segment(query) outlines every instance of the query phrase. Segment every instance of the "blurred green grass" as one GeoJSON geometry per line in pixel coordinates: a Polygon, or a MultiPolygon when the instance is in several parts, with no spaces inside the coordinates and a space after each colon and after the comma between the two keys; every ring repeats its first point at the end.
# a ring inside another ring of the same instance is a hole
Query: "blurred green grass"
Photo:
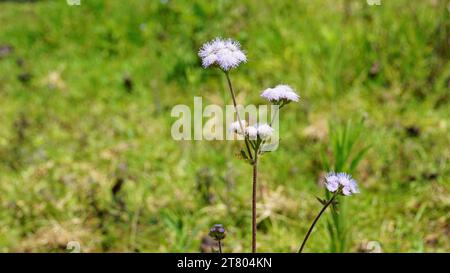
{"type": "MultiPolygon", "coordinates": [[[[232,73],[239,94],[238,101],[260,103],[259,91],[282,82],[295,86],[302,98],[301,103],[287,109],[281,117],[282,141],[279,150],[265,156],[260,166],[263,200],[260,204],[258,251],[279,252],[295,251],[320,205],[314,197],[323,193],[317,182],[323,170],[319,153],[329,146],[327,123],[340,124],[350,119],[366,118],[362,147],[370,142],[371,148],[353,175],[361,183],[362,193],[347,201],[351,227],[351,251],[363,251],[368,241],[378,241],[385,252],[450,252],[449,113],[450,58],[449,43],[450,32],[449,7],[447,1],[382,1],[381,6],[368,6],[365,1],[255,1],[81,1],[81,6],[68,6],[64,1],[0,2],[0,122],[0,228],[0,251],[64,251],[68,241],[80,241],[82,251],[199,251],[201,242],[211,225],[220,222],[228,229],[224,251],[248,251],[250,247],[250,168],[236,157],[239,144],[230,142],[175,142],[170,135],[170,109],[177,104],[192,104],[193,96],[202,96],[205,103],[229,104],[223,77],[216,71],[202,69],[196,53],[202,43],[217,36],[237,38],[248,53],[249,62],[232,73]],[[134,88],[129,92],[123,83],[127,76],[134,88]]],[[[327,252],[329,243],[324,220],[308,243],[307,251],[327,252]]]]}

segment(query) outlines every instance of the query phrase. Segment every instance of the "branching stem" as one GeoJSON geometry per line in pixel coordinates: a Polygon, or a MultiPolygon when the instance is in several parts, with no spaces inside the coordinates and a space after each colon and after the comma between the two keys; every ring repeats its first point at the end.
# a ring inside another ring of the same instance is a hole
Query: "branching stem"
{"type": "MultiPolygon", "coordinates": [[[[236,113],[239,125],[242,133],[245,133],[244,129],[245,129],[242,123],[237,106],[235,94],[231,81],[230,77],[228,72],[224,71],[224,72],[226,76],[228,85],[231,95],[233,103],[236,113]]],[[[253,157],[251,153],[247,138],[245,138],[245,143],[247,151],[248,154],[251,160],[253,160],[253,157]]]]}

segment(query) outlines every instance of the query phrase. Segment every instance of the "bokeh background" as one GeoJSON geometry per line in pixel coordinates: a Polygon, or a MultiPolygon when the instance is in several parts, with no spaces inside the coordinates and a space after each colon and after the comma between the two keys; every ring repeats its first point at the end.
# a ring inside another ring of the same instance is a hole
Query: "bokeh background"
{"type": "MultiPolygon", "coordinates": [[[[290,84],[300,93],[301,101],[284,109],[281,118],[281,143],[278,151],[264,155],[261,162],[258,213],[258,251],[291,252],[297,249],[309,225],[321,206],[316,197],[325,194],[320,182],[327,163],[336,161],[336,132],[349,131],[356,135],[348,161],[367,148],[351,173],[360,183],[361,193],[346,200],[348,208],[349,242],[347,252],[371,252],[372,240],[385,252],[450,252],[450,170],[449,166],[450,6],[446,0],[381,0],[381,5],[369,6],[365,0],[282,1],[278,0],[214,1],[137,0],[133,1],[81,0],[81,6],[71,6],[62,1],[0,1],[0,252],[65,252],[68,241],[79,242],[82,252],[188,252],[209,251],[211,243],[207,236],[210,225],[223,223],[229,233],[224,243],[224,252],[250,251],[251,167],[238,157],[240,143],[227,141],[174,141],[170,135],[172,107],[177,104],[192,105],[194,96],[202,96],[205,104],[231,104],[224,77],[218,70],[203,70],[196,54],[202,43],[218,36],[238,39],[248,54],[248,63],[231,72],[240,103],[264,104],[259,91],[280,83],[290,84]]],[[[326,252],[331,248],[324,217],[308,243],[306,252],[326,252]]]]}

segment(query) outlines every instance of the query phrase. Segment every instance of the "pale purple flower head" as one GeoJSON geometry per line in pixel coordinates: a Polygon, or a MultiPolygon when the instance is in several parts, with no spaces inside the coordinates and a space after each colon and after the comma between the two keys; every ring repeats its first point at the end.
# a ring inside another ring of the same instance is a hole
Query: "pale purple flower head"
{"type": "Polygon", "coordinates": [[[325,184],[327,189],[331,192],[335,192],[337,191],[341,194],[346,195],[344,196],[349,196],[356,193],[360,193],[358,188],[357,183],[349,174],[343,173],[339,173],[329,172],[325,178],[326,182],[325,184]]]}
{"type": "Polygon", "coordinates": [[[272,127],[267,124],[254,124],[253,126],[249,126],[245,128],[245,133],[251,140],[255,140],[258,138],[262,140],[265,140],[271,137],[274,131],[272,127]]]}
{"type": "Polygon", "coordinates": [[[326,177],[325,178],[325,183],[326,187],[330,192],[334,192],[338,190],[339,186],[339,181],[337,177],[334,173],[328,173],[326,177]]]}
{"type": "Polygon", "coordinates": [[[265,140],[271,137],[274,131],[274,129],[270,126],[267,124],[259,124],[261,125],[257,125],[258,137],[259,137],[263,140],[265,140]]]}
{"type": "Polygon", "coordinates": [[[273,103],[281,103],[279,102],[288,103],[292,101],[297,102],[298,102],[300,97],[299,96],[289,85],[283,85],[277,85],[276,87],[272,88],[268,88],[261,93],[261,97],[273,103]]]}
{"type": "Polygon", "coordinates": [[[246,62],[247,60],[245,53],[240,49],[240,45],[238,42],[231,39],[225,39],[217,38],[213,40],[204,44],[199,51],[198,55],[202,60],[202,64],[204,68],[206,68],[212,65],[218,65],[222,70],[227,71],[238,66],[242,62],[246,62]]]}
{"type": "Polygon", "coordinates": [[[241,122],[237,121],[234,122],[230,124],[229,131],[230,131],[237,134],[242,135],[245,133],[242,131],[241,124],[244,130],[245,130],[247,124],[245,120],[241,120],[241,122]]]}
{"type": "Polygon", "coordinates": [[[256,140],[258,135],[258,131],[257,127],[253,126],[249,126],[245,128],[245,134],[248,138],[252,140],[256,140]]]}

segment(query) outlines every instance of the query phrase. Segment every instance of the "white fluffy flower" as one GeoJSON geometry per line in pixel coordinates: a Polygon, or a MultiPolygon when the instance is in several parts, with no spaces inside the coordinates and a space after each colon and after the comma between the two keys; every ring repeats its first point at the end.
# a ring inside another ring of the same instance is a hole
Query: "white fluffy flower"
{"type": "Polygon", "coordinates": [[[265,140],[271,137],[274,131],[274,129],[270,126],[266,124],[262,124],[260,125],[256,124],[252,126],[248,126],[245,130],[246,134],[250,139],[254,140],[258,138],[262,139],[260,140],[265,140]]]}
{"type": "Polygon", "coordinates": [[[247,60],[245,53],[240,49],[240,44],[236,41],[229,39],[223,40],[225,39],[217,38],[213,40],[204,44],[199,51],[198,55],[202,60],[202,65],[206,68],[210,66],[215,64],[225,71],[227,71],[238,66],[242,62],[246,62],[247,60]]]}
{"type": "Polygon", "coordinates": [[[257,129],[258,133],[258,136],[263,140],[267,139],[271,137],[274,131],[274,129],[270,126],[267,124],[260,124],[262,125],[258,125],[257,129]]]}
{"type": "Polygon", "coordinates": [[[245,133],[247,137],[248,135],[249,139],[255,140],[256,139],[258,135],[258,131],[256,127],[254,126],[249,126],[245,128],[245,133]]]}
{"type": "Polygon", "coordinates": [[[299,95],[288,85],[277,85],[277,86],[273,88],[269,88],[265,90],[261,93],[261,97],[262,97],[267,100],[273,102],[278,102],[283,101],[286,103],[291,101],[298,102],[299,100],[299,95]]]}
{"type": "Polygon", "coordinates": [[[326,177],[325,176],[326,184],[325,182],[326,187],[330,192],[334,192],[338,190],[339,186],[339,181],[337,177],[334,173],[328,173],[326,177]]]}
{"type": "Polygon", "coordinates": [[[326,178],[326,185],[327,189],[331,192],[335,192],[340,190],[343,195],[349,196],[355,193],[359,193],[359,188],[358,190],[357,182],[349,175],[345,173],[334,173],[332,172],[327,174],[326,178]]]}
{"type": "Polygon", "coordinates": [[[246,121],[242,119],[240,124],[239,121],[236,121],[230,124],[229,130],[232,132],[239,134],[243,134],[243,132],[241,128],[241,123],[245,131],[246,125],[246,121]]]}

